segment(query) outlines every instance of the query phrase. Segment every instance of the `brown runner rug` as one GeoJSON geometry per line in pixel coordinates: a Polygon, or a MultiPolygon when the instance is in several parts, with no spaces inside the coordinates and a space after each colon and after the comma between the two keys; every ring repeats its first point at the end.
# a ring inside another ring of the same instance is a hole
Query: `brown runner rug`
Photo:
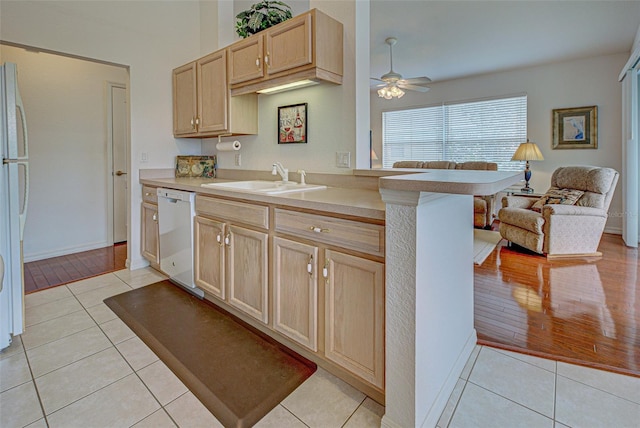
{"type": "Polygon", "coordinates": [[[277,405],[316,370],[316,365],[255,330],[213,305],[197,298],[168,281],[164,281],[105,299],[105,303],[141,338],[216,417],[226,427],[245,427],[252,426],[277,405]]]}

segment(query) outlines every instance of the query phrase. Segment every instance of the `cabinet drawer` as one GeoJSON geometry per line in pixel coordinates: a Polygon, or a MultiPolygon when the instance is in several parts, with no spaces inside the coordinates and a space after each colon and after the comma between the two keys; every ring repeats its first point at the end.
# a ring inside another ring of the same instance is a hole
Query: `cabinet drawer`
{"type": "Polygon", "coordinates": [[[152,204],[156,204],[158,203],[157,198],[156,188],[151,186],[143,185],[142,192],[142,196],[143,202],[152,203],[152,204]]]}
{"type": "Polygon", "coordinates": [[[281,209],[275,209],[275,231],[287,233],[317,241],[380,256],[384,256],[384,226],[370,224],[324,216],[290,211],[281,209]]]}
{"type": "Polygon", "coordinates": [[[223,219],[231,220],[235,223],[242,223],[265,229],[268,229],[269,221],[268,207],[250,204],[241,202],[225,200],[198,195],[196,195],[196,210],[199,214],[212,216],[223,219]]]}

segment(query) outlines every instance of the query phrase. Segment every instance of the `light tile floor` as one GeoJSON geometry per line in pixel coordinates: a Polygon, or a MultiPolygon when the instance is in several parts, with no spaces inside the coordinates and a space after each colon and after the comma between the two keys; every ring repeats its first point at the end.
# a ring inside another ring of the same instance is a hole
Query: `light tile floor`
{"type": "MultiPolygon", "coordinates": [[[[32,294],[25,298],[27,331],[0,355],[0,427],[175,427],[210,427],[221,426],[215,418],[156,356],[102,301],[106,297],[165,279],[151,268],[131,272],[125,270],[32,294]]],[[[470,358],[438,423],[438,427],[640,427],[640,379],[495,349],[477,346],[470,358]]],[[[360,392],[323,370],[319,370],[258,423],[258,427],[378,427],[385,409],[360,392]]]]}

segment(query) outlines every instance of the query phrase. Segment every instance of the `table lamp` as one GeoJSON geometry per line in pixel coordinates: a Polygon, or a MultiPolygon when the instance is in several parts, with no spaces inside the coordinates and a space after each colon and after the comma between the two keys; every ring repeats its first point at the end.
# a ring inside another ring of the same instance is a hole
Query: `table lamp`
{"type": "Polygon", "coordinates": [[[529,186],[529,181],[531,177],[531,171],[529,165],[529,161],[532,160],[538,161],[539,160],[544,160],[543,156],[537,145],[533,142],[529,142],[527,138],[527,142],[519,144],[520,145],[512,157],[512,161],[518,160],[522,161],[522,160],[526,161],[526,167],[524,171],[525,182],[525,187],[520,190],[524,193],[533,193],[534,189],[529,186]]]}

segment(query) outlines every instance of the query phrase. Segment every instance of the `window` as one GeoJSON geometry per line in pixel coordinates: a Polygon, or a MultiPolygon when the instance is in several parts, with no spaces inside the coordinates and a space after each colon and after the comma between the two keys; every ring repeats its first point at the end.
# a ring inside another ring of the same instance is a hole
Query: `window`
{"type": "Polygon", "coordinates": [[[518,95],[513,97],[456,103],[446,103],[442,105],[383,112],[382,120],[383,148],[383,167],[390,168],[394,162],[402,160],[419,160],[423,161],[446,160],[459,162],[470,161],[488,161],[497,163],[500,171],[520,171],[525,166],[523,161],[511,161],[511,157],[520,144],[526,140],[527,130],[527,95],[518,95]]]}

